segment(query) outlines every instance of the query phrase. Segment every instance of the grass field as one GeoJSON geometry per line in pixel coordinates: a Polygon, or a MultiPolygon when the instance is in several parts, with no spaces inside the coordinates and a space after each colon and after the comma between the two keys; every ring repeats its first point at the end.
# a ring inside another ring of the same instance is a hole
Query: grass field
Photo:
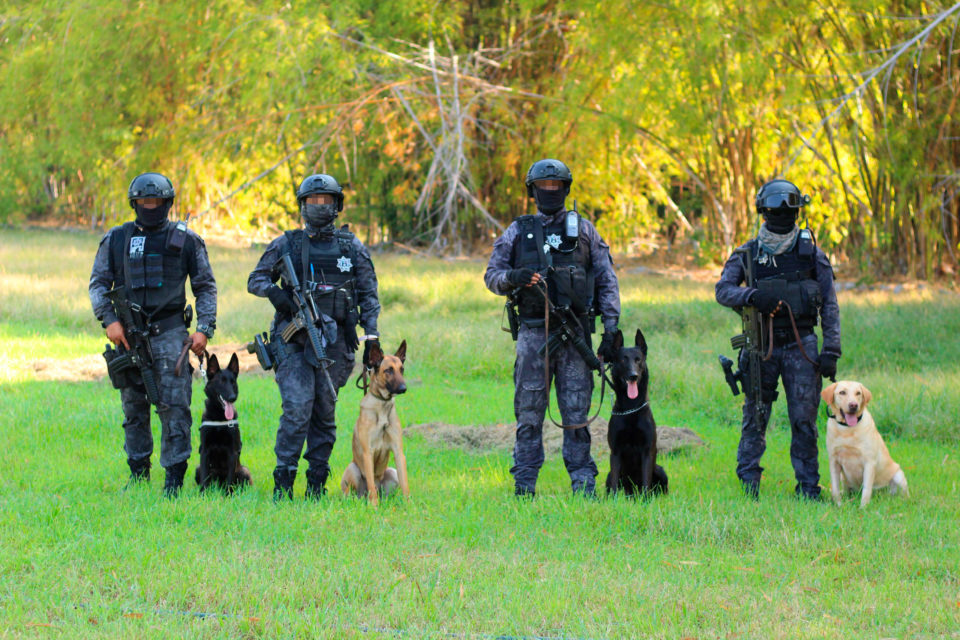
{"type": "MultiPolygon", "coordinates": [[[[624,328],[628,334],[641,325],[651,346],[651,402],[659,424],[694,428],[708,446],[661,459],[670,477],[671,495],[648,502],[574,499],[560,458],[547,458],[533,503],[513,500],[509,452],[482,453],[438,448],[413,435],[406,440],[412,497],[387,500],[378,511],[335,494],[317,504],[303,502],[303,467],[297,481],[295,503],[275,505],[270,498],[279,396],[270,376],[243,375],[238,405],[244,441],[243,459],[254,475],[255,487],[235,497],[199,496],[191,478],[197,455],[190,460],[187,489],[178,501],[161,500],[162,472],[155,457],[152,484],[123,492],[126,474],[118,393],[104,381],[39,380],[20,364],[39,357],[67,360],[103,351],[104,337],[88,306],[87,281],[99,235],[0,229],[0,637],[71,638],[217,637],[432,638],[548,637],[553,638],[707,638],[960,637],[960,513],[957,444],[960,440],[960,296],[928,287],[897,293],[854,290],[841,293],[844,353],[839,375],[861,380],[874,392],[873,413],[894,457],[905,469],[912,495],[907,501],[880,492],[865,511],[851,497],[842,507],[794,501],[785,405],[777,403],[769,433],[761,501],[743,500],[734,475],[740,408],[722,380],[715,353],[727,353],[738,319],[713,301],[712,283],[654,277],[620,269],[624,328]]],[[[384,310],[380,323],[387,349],[407,338],[409,392],[397,403],[404,424],[437,421],[465,425],[512,422],[512,341],[499,328],[502,302],[482,286],[484,263],[375,255],[384,310]]],[[[220,292],[217,342],[243,342],[269,323],[269,304],[246,294],[245,282],[259,251],[210,247],[220,292]]],[[[341,393],[331,487],[350,459],[349,440],[360,397],[351,382],[341,393]]],[[[203,403],[199,383],[194,384],[195,420],[203,403]]],[[[828,485],[826,454],[821,451],[821,484],[828,485]]],[[[609,465],[600,459],[601,484],[609,465]]]]}

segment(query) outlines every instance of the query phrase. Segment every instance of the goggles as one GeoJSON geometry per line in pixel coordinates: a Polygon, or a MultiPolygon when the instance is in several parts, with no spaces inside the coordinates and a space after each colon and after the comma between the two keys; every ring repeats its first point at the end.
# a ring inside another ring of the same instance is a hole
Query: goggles
{"type": "Polygon", "coordinates": [[[758,199],[758,206],[762,208],[772,209],[783,208],[798,208],[808,203],[808,198],[795,192],[775,192],[773,193],[765,194],[758,199]]]}

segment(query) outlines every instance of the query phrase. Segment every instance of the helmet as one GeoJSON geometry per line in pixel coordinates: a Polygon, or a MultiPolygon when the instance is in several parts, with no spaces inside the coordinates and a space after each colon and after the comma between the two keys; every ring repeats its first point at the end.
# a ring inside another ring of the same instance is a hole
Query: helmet
{"type": "Polygon", "coordinates": [[[343,207],[343,190],[335,178],[327,174],[314,174],[305,178],[300,185],[296,193],[298,205],[301,205],[303,201],[307,196],[317,194],[330,194],[334,196],[338,212],[342,211],[343,207]]]}
{"type": "Polygon", "coordinates": [[[158,173],[148,172],[137,176],[133,179],[128,189],[128,200],[131,208],[134,208],[134,200],[142,198],[159,198],[172,201],[175,196],[175,191],[170,179],[163,175],[158,173]]]}
{"type": "Polygon", "coordinates": [[[758,214],[765,214],[772,210],[779,209],[798,209],[810,203],[810,195],[802,195],[799,189],[792,183],[784,179],[775,179],[766,183],[758,190],[755,201],[756,210],[758,214]]]}
{"type": "Polygon", "coordinates": [[[562,181],[564,185],[567,195],[572,181],[572,175],[569,169],[563,162],[552,159],[542,159],[533,163],[527,171],[525,182],[527,188],[528,196],[533,197],[533,182],[539,180],[546,180],[550,179],[562,181]]]}

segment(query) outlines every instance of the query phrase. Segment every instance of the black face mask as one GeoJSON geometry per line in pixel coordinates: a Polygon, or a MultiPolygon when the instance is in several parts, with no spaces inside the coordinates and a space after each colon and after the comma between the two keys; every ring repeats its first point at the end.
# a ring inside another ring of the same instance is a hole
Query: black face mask
{"type": "Polygon", "coordinates": [[[301,206],[301,215],[304,221],[308,231],[316,232],[330,226],[338,214],[336,204],[311,204],[303,203],[301,206]]]}
{"type": "Polygon", "coordinates": [[[167,220],[167,216],[172,204],[172,200],[165,200],[160,206],[153,208],[147,208],[135,202],[134,207],[136,214],[136,223],[145,228],[153,228],[161,226],[167,220]]]}
{"type": "Polygon", "coordinates": [[[544,190],[534,186],[534,198],[538,209],[545,214],[551,215],[561,210],[564,206],[566,195],[566,189],[563,188],[555,190],[544,190]]]}
{"type": "Polygon", "coordinates": [[[767,227],[771,232],[779,234],[786,234],[793,230],[796,222],[796,210],[788,208],[769,209],[763,216],[767,227]]]}

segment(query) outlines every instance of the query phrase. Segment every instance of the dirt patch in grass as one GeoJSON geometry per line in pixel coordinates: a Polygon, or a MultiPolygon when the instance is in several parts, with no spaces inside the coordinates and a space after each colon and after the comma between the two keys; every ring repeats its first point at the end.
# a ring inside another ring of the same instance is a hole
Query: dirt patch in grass
{"type": "MultiPolygon", "coordinates": [[[[434,422],[429,423],[409,425],[403,430],[408,434],[422,435],[430,444],[451,449],[459,449],[472,453],[487,453],[495,451],[513,449],[515,428],[514,424],[473,425],[465,426],[434,422]]],[[[704,441],[691,429],[680,427],[657,427],[658,453],[665,454],[689,448],[704,446],[704,441]]],[[[601,417],[589,426],[592,438],[592,452],[595,458],[609,455],[609,448],[607,442],[607,421],[601,417]]],[[[563,438],[562,429],[545,423],[544,428],[544,447],[546,456],[556,456],[560,454],[563,438]]]]}
{"type": "MultiPolygon", "coordinates": [[[[20,362],[18,369],[29,371],[34,379],[49,381],[93,381],[102,379],[107,375],[106,364],[101,354],[92,354],[76,358],[68,359],[40,358],[26,362],[20,362]]],[[[221,364],[226,365],[233,353],[237,353],[241,372],[263,375],[267,373],[260,366],[254,354],[247,353],[245,343],[213,344],[207,351],[212,355],[216,355],[221,364]]],[[[191,363],[194,367],[194,378],[199,376],[197,369],[198,362],[195,355],[190,355],[191,363]]]]}

